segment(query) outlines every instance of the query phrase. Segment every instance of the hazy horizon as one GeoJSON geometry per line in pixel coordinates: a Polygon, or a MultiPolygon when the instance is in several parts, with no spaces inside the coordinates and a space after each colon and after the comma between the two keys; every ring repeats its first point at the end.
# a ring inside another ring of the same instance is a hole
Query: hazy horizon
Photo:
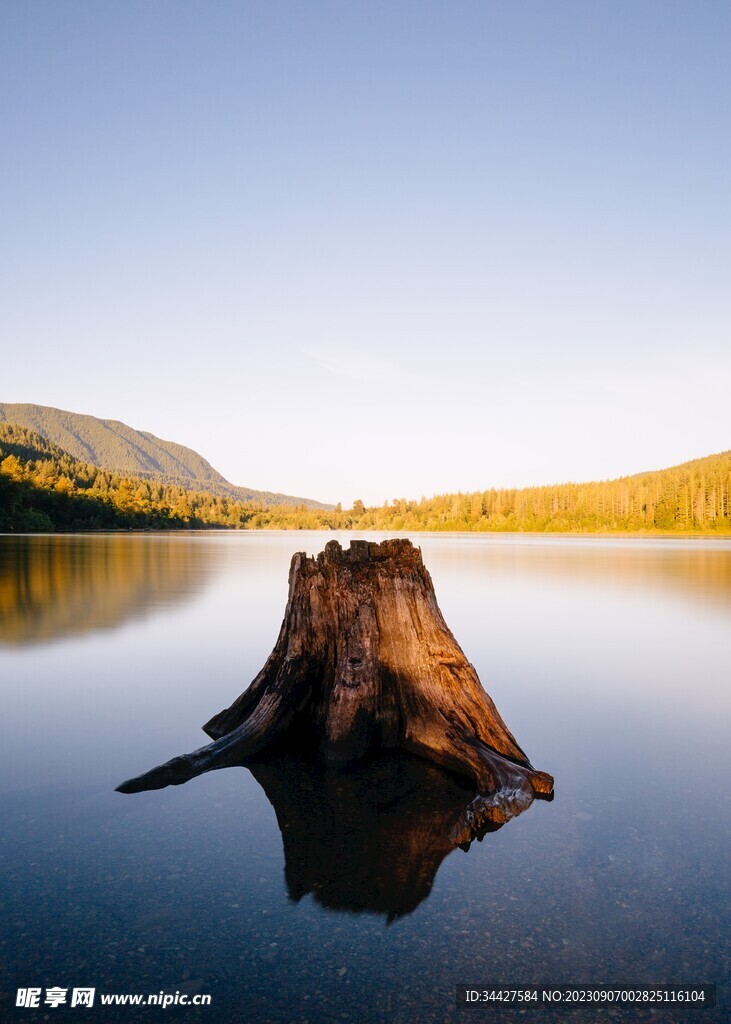
{"type": "Polygon", "coordinates": [[[115,420],[193,448],[234,484],[351,505],[450,492],[607,479],[668,467],[728,449],[727,392],[731,371],[729,139],[731,8],[721,3],[520,4],[250,3],[40,3],[9,3],[0,12],[0,127],[7,155],[0,172],[5,242],[0,286],[4,312],[2,401],[41,404],[115,420]]]}

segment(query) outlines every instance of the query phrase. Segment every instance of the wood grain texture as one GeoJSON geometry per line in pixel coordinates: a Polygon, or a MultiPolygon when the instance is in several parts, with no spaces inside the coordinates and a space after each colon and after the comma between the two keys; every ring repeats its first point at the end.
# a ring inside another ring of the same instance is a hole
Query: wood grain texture
{"type": "Polygon", "coordinates": [[[420,552],[406,539],[380,542],[352,541],[349,550],[332,540],[316,558],[296,553],[290,566],[288,603],[278,639],[269,659],[246,691],[228,708],[217,714],[203,727],[215,742],[171,761],[119,787],[124,793],[176,784],[202,772],[261,757],[276,750],[314,750],[329,761],[358,762],[379,751],[400,749],[435,763],[473,783],[478,793],[472,813],[476,829],[482,820],[506,820],[526,808],[536,795],[551,796],[553,777],[534,768],[501,717],[444,620],[420,552]]]}

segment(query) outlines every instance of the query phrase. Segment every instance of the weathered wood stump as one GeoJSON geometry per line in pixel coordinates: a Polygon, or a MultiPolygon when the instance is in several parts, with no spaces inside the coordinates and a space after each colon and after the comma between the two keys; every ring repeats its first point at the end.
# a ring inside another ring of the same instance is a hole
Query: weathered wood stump
{"type": "Polygon", "coordinates": [[[438,764],[472,782],[480,795],[479,812],[508,818],[526,808],[536,795],[549,796],[554,788],[552,776],[534,769],[506,726],[441,615],[430,576],[417,549],[406,539],[380,542],[352,541],[348,551],[332,540],[316,558],[295,553],[290,567],[288,604],[278,639],[269,659],[246,691],[227,709],[214,716],[203,728],[215,742],[120,785],[122,793],[163,787],[233,763],[244,763],[278,749],[303,750],[314,748],[330,760],[357,761],[378,750],[401,749],[438,764]]]}

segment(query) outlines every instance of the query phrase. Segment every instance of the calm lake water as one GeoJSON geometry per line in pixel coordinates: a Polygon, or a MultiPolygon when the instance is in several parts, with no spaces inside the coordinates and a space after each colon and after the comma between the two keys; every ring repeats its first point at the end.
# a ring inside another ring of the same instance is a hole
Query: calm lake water
{"type": "Polygon", "coordinates": [[[428,797],[429,783],[409,764],[318,781],[302,765],[273,764],[259,771],[234,766],[161,791],[122,796],[113,789],[119,782],[208,741],[199,726],[246,689],[275,643],[286,602],[288,564],[294,551],[318,552],[332,533],[0,537],[0,674],[3,696],[0,785],[2,934],[0,1019],[174,1020],[285,1022],[437,1022],[462,1020],[719,1021],[728,1019],[729,683],[731,676],[731,542],[416,535],[447,622],[533,765],[556,776],[556,800],[538,803],[467,851],[446,846],[428,797]],[[512,1011],[455,1009],[455,986],[535,983],[638,985],[718,983],[717,1009],[629,1008],[512,1011]],[[98,993],[210,993],[213,1005],[202,1008],[14,1008],[17,987],[96,987],[98,993]]]}

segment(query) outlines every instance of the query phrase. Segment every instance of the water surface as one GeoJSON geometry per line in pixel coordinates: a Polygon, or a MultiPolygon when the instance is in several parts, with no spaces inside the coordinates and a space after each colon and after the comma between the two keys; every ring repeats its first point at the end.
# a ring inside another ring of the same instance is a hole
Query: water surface
{"type": "MultiPolygon", "coordinates": [[[[447,622],[532,763],[556,777],[556,801],[539,803],[465,852],[443,842],[438,824],[456,794],[423,786],[407,766],[382,768],[382,776],[313,782],[292,764],[255,772],[239,766],[205,775],[183,786],[126,797],[113,791],[118,782],[207,741],[199,726],[246,688],[274,645],[286,601],[288,561],[295,550],[319,551],[332,535],[306,533],[163,536],[0,537],[0,677],[3,693],[0,793],[3,916],[0,1020],[83,1013],[79,1010],[15,1010],[17,987],[92,985],[103,992],[210,992],[212,1008],[165,1010],[189,1021],[452,1021],[466,1016],[453,1005],[456,984],[596,983],[621,985],[725,982],[728,928],[729,726],[731,547],[727,542],[416,535],[447,622]]],[[[576,1010],[567,1020],[725,1020],[721,1006],[714,1011],[576,1010]]],[[[96,1009],[87,1020],[158,1019],[163,1010],[96,1009]]],[[[525,1019],[514,1013],[469,1011],[476,1019],[525,1019]]]]}

